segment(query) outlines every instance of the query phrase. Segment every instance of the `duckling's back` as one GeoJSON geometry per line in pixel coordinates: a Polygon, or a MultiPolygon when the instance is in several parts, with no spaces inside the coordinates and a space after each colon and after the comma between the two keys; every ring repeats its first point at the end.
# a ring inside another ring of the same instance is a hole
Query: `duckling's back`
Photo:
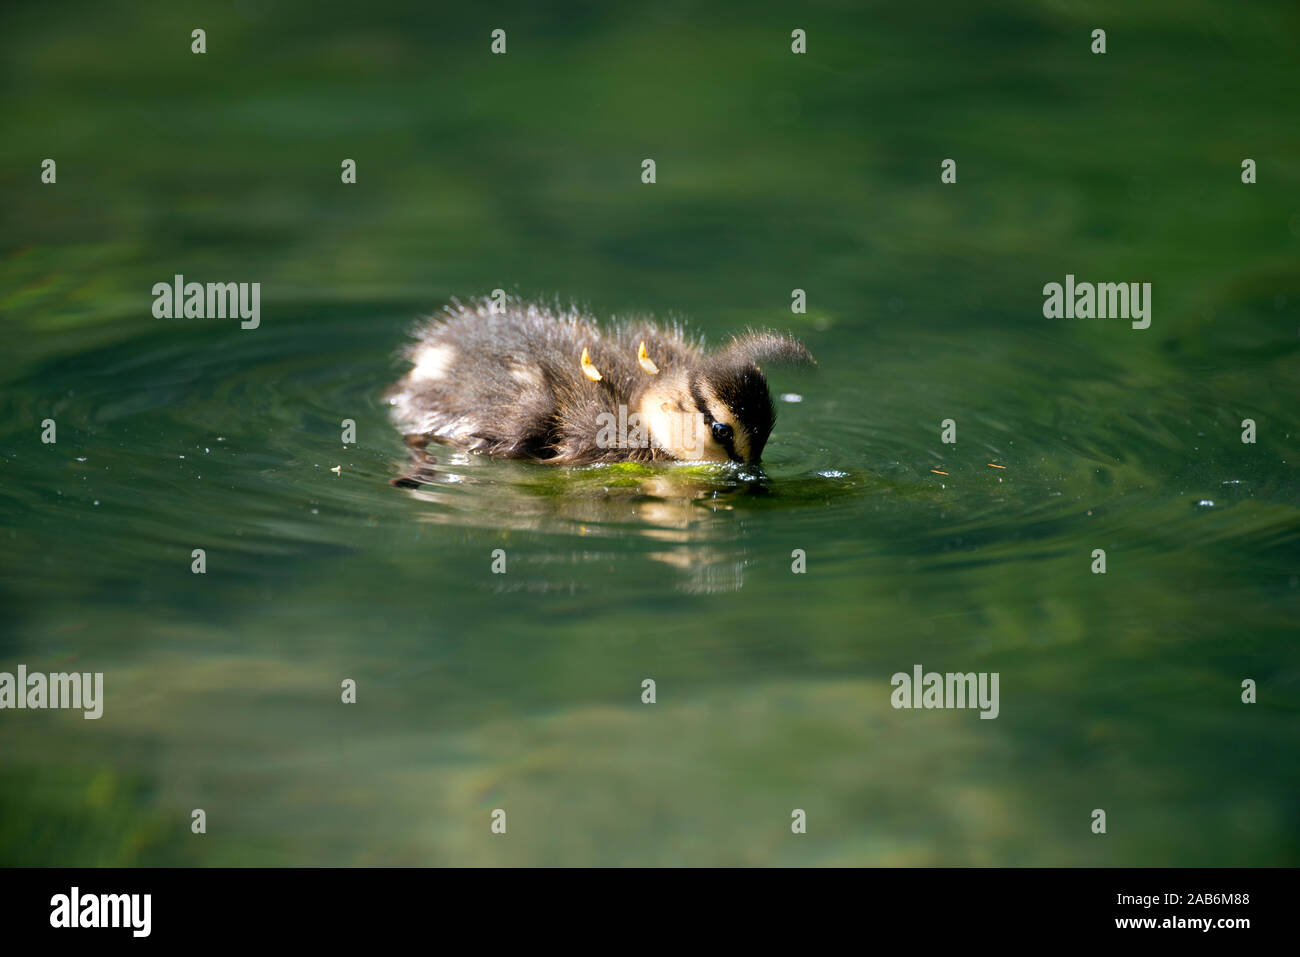
{"type": "Polygon", "coordinates": [[[630,406],[650,376],[636,359],[642,340],[662,372],[685,367],[700,357],[699,345],[684,338],[678,328],[664,328],[647,321],[616,323],[603,328],[576,311],[560,312],[512,299],[497,307],[489,299],[462,304],[456,301],[421,329],[407,355],[414,366],[387,396],[398,424],[407,432],[470,450],[506,457],[528,458],[566,464],[581,464],[615,458],[649,461],[661,454],[653,448],[619,452],[600,448],[596,440],[602,412],[618,415],[620,405],[630,406]],[[584,372],[580,361],[585,348],[601,378],[596,382],[584,372]]]}

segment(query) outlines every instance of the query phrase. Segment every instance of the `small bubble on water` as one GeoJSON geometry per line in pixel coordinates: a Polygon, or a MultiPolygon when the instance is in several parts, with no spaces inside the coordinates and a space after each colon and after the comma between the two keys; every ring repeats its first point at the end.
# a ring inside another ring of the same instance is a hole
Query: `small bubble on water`
{"type": "Polygon", "coordinates": [[[1212,508],[1215,504],[1213,500],[1206,499],[1202,499],[1197,502],[1198,507],[1212,508]]]}
{"type": "Polygon", "coordinates": [[[86,462],[88,458],[84,457],[78,457],[77,456],[76,461],[81,462],[86,462]]]}
{"type": "Polygon", "coordinates": [[[794,393],[783,393],[778,397],[783,401],[789,403],[799,403],[803,401],[802,395],[794,393]]]}
{"type": "Polygon", "coordinates": [[[847,477],[848,473],[846,472],[835,470],[823,470],[816,473],[818,476],[829,478],[838,478],[847,477]]]}

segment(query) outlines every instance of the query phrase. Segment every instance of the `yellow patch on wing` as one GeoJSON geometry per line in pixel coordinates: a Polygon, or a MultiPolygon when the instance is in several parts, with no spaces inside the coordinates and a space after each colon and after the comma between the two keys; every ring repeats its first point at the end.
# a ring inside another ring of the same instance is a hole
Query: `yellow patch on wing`
{"type": "Polygon", "coordinates": [[[638,362],[645,371],[651,374],[656,374],[660,371],[657,366],[648,354],[644,341],[641,341],[638,352],[638,362]]]}

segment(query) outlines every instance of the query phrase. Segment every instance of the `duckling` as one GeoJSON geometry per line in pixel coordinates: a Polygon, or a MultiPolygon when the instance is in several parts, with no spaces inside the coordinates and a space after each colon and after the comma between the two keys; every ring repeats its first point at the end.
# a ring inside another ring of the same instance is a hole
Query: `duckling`
{"type": "Polygon", "coordinates": [[[559,312],[514,298],[500,305],[486,299],[463,303],[455,300],[417,332],[417,340],[407,353],[413,367],[385,396],[410,446],[421,450],[429,440],[488,455],[567,466],[624,461],[651,463],[673,461],[758,464],[776,419],[761,362],[816,363],[798,340],[771,332],[748,331],[711,353],[675,324],[665,326],[646,319],[599,324],[578,311],[559,312]]]}

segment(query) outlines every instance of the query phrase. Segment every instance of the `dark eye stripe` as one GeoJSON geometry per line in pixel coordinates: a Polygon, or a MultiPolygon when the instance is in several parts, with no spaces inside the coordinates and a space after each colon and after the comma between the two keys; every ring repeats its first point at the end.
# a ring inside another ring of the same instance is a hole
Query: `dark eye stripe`
{"type": "MultiPolygon", "coordinates": [[[[712,426],[715,421],[699,388],[697,375],[693,372],[688,381],[688,388],[698,411],[702,414],[705,426],[712,433],[712,426]]],[[[724,441],[719,441],[731,461],[743,464],[743,460],[734,450],[734,435],[724,441]]],[[[718,441],[715,435],[714,440],[718,441]]]]}
{"type": "Polygon", "coordinates": [[[688,387],[696,408],[704,417],[705,426],[710,428],[715,420],[708,409],[707,405],[701,392],[698,385],[698,374],[692,373],[688,381],[688,387]]]}

